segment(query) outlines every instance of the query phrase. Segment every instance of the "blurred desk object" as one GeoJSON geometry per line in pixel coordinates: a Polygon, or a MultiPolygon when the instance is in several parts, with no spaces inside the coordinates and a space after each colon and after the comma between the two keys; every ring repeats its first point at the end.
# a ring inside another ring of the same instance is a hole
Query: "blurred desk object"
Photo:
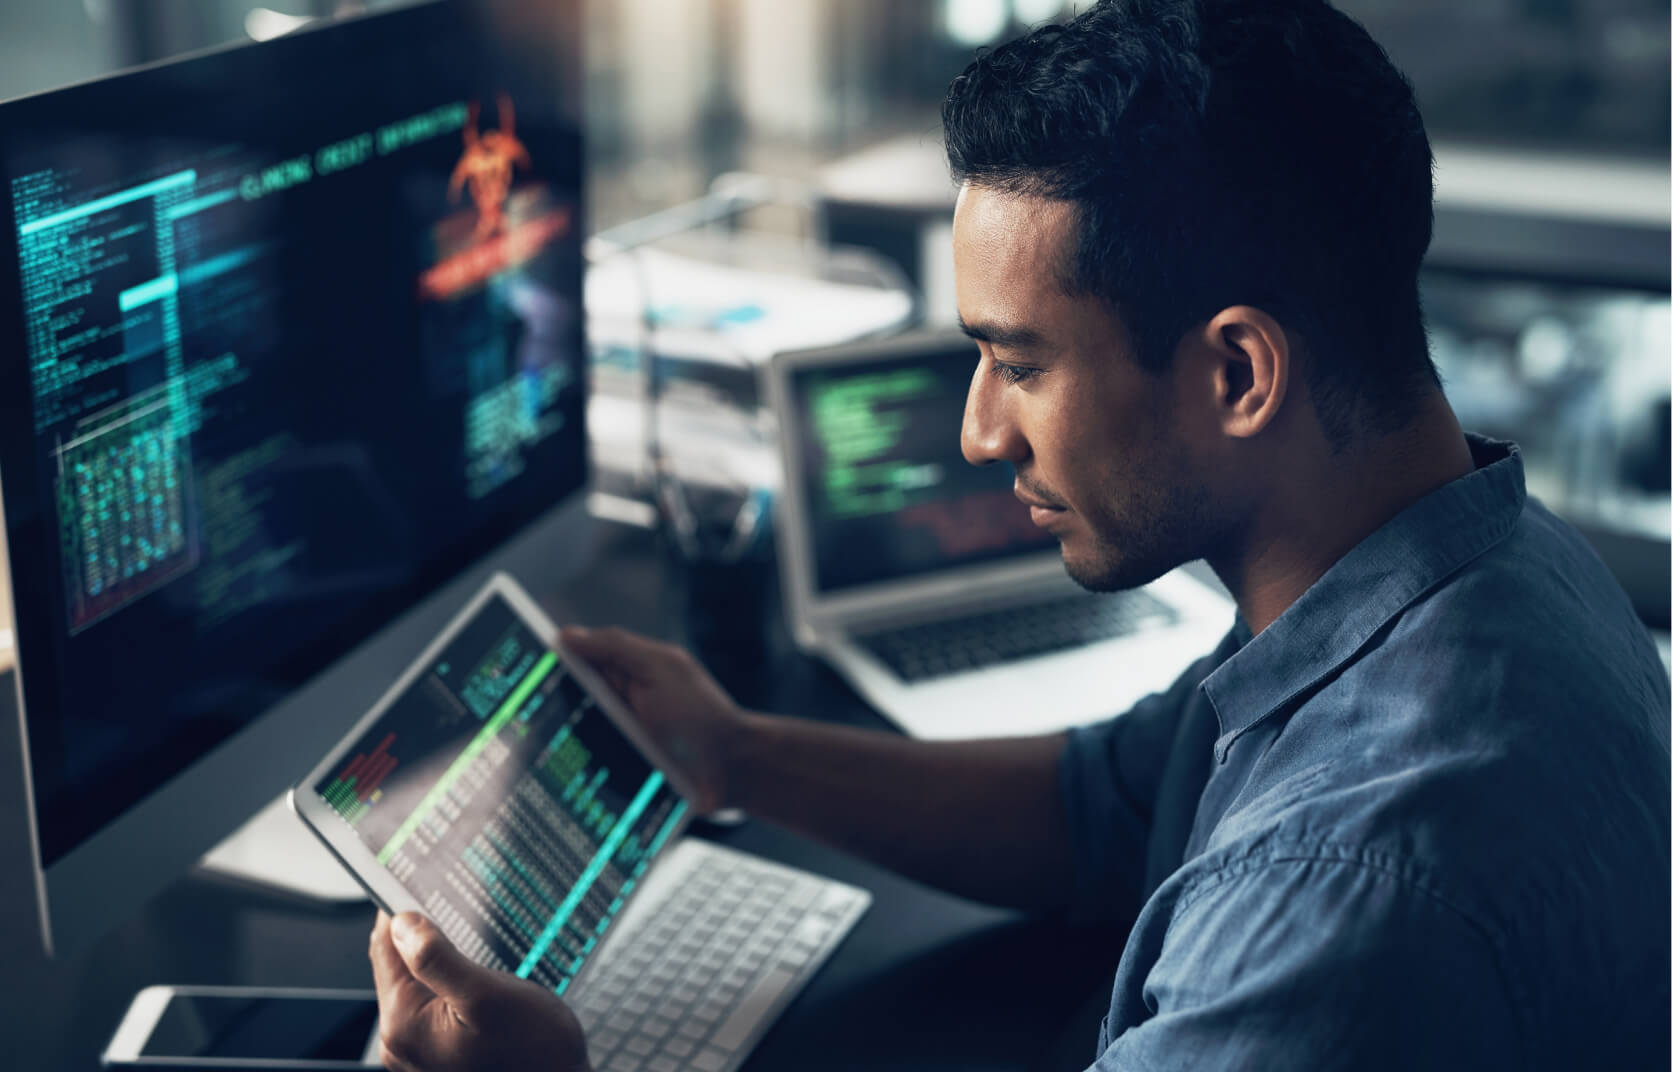
{"type": "MultiPolygon", "coordinates": [[[[1098,1019],[1107,1009],[1108,989],[1125,937],[1121,928],[1084,928],[977,905],[933,891],[758,821],[707,835],[737,847],[865,887],[874,892],[874,905],[796,1001],[779,1018],[743,1067],[744,1072],[939,1069],[1045,1072],[1082,1070],[1094,1052],[1098,1019]]],[[[0,1016],[6,1068],[93,1072],[99,1053],[136,989],[154,983],[370,987],[366,942],[372,919],[370,906],[325,909],[200,876],[184,877],[82,955],[50,961],[41,953],[21,787],[15,775],[0,784],[0,1016]]],[[[621,625],[680,640],[678,617],[668,615],[670,569],[651,532],[608,525],[599,551],[577,579],[558,592],[537,593],[561,620],[621,625]]],[[[756,682],[764,707],[839,723],[885,729],[885,724],[821,663],[795,655],[779,624],[756,682]]],[[[0,770],[18,770],[17,737],[0,733],[0,770]]],[[[10,677],[0,675],[0,719],[15,718],[10,677]]]]}
{"type": "Polygon", "coordinates": [[[586,297],[590,358],[588,420],[594,474],[593,509],[598,515],[634,524],[654,524],[659,505],[665,513],[694,513],[704,522],[735,515],[752,495],[769,502],[778,484],[773,425],[760,394],[758,371],[777,353],[839,344],[900,331],[917,317],[917,297],[890,263],[867,250],[830,248],[813,236],[809,219],[802,238],[739,228],[737,217],[752,210],[787,206],[806,219],[811,211],[772,181],[757,176],[722,176],[709,197],[603,232],[590,242],[586,297]]]}
{"type": "Polygon", "coordinates": [[[957,323],[951,252],[951,221],[957,190],[950,177],[943,148],[938,136],[903,136],[882,142],[828,165],[818,176],[817,184],[824,240],[832,245],[867,246],[893,261],[923,296],[925,322],[937,326],[957,323]]]}
{"type": "Polygon", "coordinates": [[[1672,173],[1665,159],[1610,158],[1490,149],[1443,143],[1435,146],[1435,227],[1428,265],[1481,273],[1667,291],[1671,249],[1672,173]]]}

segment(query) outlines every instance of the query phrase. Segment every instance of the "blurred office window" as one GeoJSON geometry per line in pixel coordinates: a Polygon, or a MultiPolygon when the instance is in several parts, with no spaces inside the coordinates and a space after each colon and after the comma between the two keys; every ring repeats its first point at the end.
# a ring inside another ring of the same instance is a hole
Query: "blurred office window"
{"type": "Polygon", "coordinates": [[[1467,428],[1519,441],[1526,457],[1528,489],[1574,519],[1663,541],[1672,539],[1672,476],[1669,472],[1668,436],[1672,431],[1672,389],[1668,382],[1668,356],[1672,354],[1672,303],[1666,294],[1601,286],[1483,277],[1430,270],[1423,278],[1433,357],[1446,382],[1447,395],[1467,428]]]}
{"type": "MultiPolygon", "coordinates": [[[[978,48],[1085,7],[1083,0],[597,0],[587,4],[590,102],[601,166],[627,168],[648,160],[647,175],[623,172],[632,182],[621,211],[681,200],[722,170],[777,160],[801,171],[890,135],[934,132],[944,87],[978,48]]],[[[1662,0],[1343,0],[1340,5],[1365,23],[1413,79],[1436,138],[1573,150],[1663,154],[1672,142],[1672,82],[1668,70],[1672,15],[1662,0]]],[[[316,17],[403,0],[7,0],[0,8],[0,94],[8,96],[75,81],[107,70],[245,37],[251,24],[257,7],[281,17],[316,17]]]]}
{"type": "Polygon", "coordinates": [[[0,99],[8,99],[45,88],[79,81],[101,74],[117,64],[108,42],[79,0],[10,0],[0,7],[0,99]]]}
{"type": "Polygon", "coordinates": [[[1362,0],[1341,0],[1338,6],[1360,19],[1413,81],[1430,131],[1441,138],[1576,150],[1664,154],[1672,137],[1672,83],[1668,60],[1672,39],[1672,10],[1662,0],[1362,0]]]}

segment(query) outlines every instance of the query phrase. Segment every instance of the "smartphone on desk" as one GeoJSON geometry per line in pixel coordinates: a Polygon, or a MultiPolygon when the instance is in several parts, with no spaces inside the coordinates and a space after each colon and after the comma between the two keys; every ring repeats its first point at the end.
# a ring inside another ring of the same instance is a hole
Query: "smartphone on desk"
{"type": "Polygon", "coordinates": [[[103,1055],[103,1067],[158,1072],[212,1069],[243,1072],[346,1072],[380,1068],[376,997],[372,991],[354,990],[195,986],[154,986],[138,991],[103,1055]]]}

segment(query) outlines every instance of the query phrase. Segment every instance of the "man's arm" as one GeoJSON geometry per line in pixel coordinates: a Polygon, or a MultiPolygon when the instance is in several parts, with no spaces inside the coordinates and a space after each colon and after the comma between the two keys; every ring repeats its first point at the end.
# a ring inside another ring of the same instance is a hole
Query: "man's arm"
{"type": "Polygon", "coordinates": [[[1012,739],[934,742],[774,716],[745,715],[749,728],[741,738],[733,767],[736,806],[950,892],[984,902],[1043,912],[1065,907],[1073,877],[1070,837],[1057,776],[1066,735],[1012,739]]]}
{"type": "Polygon", "coordinates": [[[617,630],[564,630],[564,646],[603,673],[675,763],[698,785],[700,811],[733,805],[942,889],[981,901],[1032,910],[1064,908],[1074,883],[1070,835],[1058,776],[1066,735],[984,741],[928,742],[887,734],[741,711],[698,664],[682,650],[617,630]]]}

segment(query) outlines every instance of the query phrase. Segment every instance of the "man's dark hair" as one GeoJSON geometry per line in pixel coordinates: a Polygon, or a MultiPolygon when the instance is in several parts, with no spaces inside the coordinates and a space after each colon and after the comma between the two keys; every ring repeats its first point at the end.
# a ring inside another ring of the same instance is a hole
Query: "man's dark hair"
{"type": "Polygon", "coordinates": [[[1068,292],[1107,297],[1133,337],[1141,365],[1164,369],[1181,335],[1228,305],[1247,304],[1264,309],[1303,341],[1303,369],[1325,430],[1338,448],[1361,430],[1397,428],[1438,379],[1428,353],[1416,277],[1432,232],[1432,155],[1410,85],[1361,26],[1322,0],[1104,0],[1063,26],[1046,26],[979,56],[951,85],[942,113],[953,176],[960,182],[1073,203],[1077,209],[1078,245],[1062,274],[1068,292]]]}

